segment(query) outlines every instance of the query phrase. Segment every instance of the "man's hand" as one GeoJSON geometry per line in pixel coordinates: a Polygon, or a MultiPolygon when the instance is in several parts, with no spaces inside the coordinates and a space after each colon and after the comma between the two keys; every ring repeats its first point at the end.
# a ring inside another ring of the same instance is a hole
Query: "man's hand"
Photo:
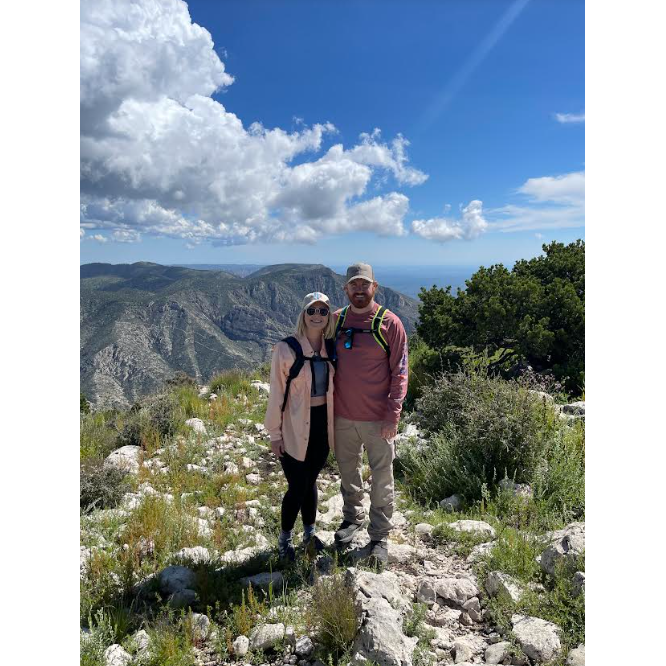
{"type": "Polygon", "coordinates": [[[397,424],[385,422],[382,424],[380,436],[385,439],[390,440],[396,437],[397,433],[397,424]]]}
{"type": "Polygon", "coordinates": [[[280,440],[271,440],[271,449],[274,455],[281,458],[285,450],[283,440],[279,439],[280,440]]]}

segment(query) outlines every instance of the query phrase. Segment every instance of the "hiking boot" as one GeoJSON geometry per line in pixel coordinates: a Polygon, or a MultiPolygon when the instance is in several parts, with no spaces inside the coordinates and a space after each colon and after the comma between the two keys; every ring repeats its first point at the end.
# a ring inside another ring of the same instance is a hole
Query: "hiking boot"
{"type": "Polygon", "coordinates": [[[370,552],[368,558],[375,563],[382,565],[386,565],[388,562],[388,545],[386,540],[382,540],[380,541],[371,541],[370,546],[370,552]]]}
{"type": "Polygon", "coordinates": [[[311,538],[304,542],[305,551],[310,557],[314,557],[325,549],[325,546],[321,540],[314,534],[311,538]]]}
{"type": "Polygon", "coordinates": [[[344,520],[335,534],[335,542],[339,545],[344,545],[351,542],[356,531],[360,529],[363,525],[344,520]]]}
{"type": "Polygon", "coordinates": [[[296,557],[295,549],[293,543],[289,541],[285,543],[279,543],[279,549],[278,547],[279,555],[280,559],[286,561],[291,562],[295,561],[296,557]]]}

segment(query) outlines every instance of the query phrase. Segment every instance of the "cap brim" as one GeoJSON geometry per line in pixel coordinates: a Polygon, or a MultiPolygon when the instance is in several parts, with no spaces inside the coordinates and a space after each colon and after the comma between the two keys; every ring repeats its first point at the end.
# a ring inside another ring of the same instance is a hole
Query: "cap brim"
{"type": "Polygon", "coordinates": [[[365,276],[361,275],[357,275],[352,277],[347,280],[346,284],[356,279],[362,279],[369,282],[374,282],[374,280],[365,276]]]}

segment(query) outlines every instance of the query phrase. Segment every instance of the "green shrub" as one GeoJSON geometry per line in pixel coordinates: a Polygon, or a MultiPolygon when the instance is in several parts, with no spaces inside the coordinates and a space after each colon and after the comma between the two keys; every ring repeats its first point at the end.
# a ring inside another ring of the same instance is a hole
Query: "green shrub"
{"type": "Polygon", "coordinates": [[[80,392],[80,413],[83,414],[89,414],[91,410],[90,408],[90,404],[83,393],[84,392],[80,392]]]}
{"type": "Polygon", "coordinates": [[[182,371],[177,371],[173,376],[165,381],[165,385],[167,388],[186,387],[197,388],[197,383],[196,379],[190,376],[186,373],[182,371]]]}
{"type": "Polygon", "coordinates": [[[104,467],[102,460],[87,460],[80,466],[80,507],[85,513],[93,509],[104,509],[116,507],[127,490],[124,472],[113,467],[104,467]]]}
{"type": "Polygon", "coordinates": [[[104,666],[104,660],[103,656],[105,651],[110,645],[114,643],[115,633],[108,616],[100,608],[95,616],[88,619],[89,632],[82,632],[80,636],[80,662],[81,666],[104,666]]]}
{"type": "Polygon", "coordinates": [[[483,486],[493,489],[502,478],[507,477],[519,483],[532,482],[560,431],[565,427],[550,404],[533,391],[541,386],[529,375],[518,381],[507,381],[488,373],[487,359],[474,363],[467,362],[465,369],[449,375],[441,375],[417,402],[417,419],[420,426],[433,435],[428,446],[419,450],[407,449],[401,456],[401,467],[412,493],[427,501],[439,500],[453,493],[461,494],[469,501],[481,499],[483,486]]]}
{"type": "Polygon", "coordinates": [[[143,446],[147,440],[155,437],[166,438],[172,437],[182,425],[184,420],[181,408],[175,396],[170,394],[159,394],[133,407],[127,415],[119,436],[120,444],[143,446]]]}
{"type": "Polygon", "coordinates": [[[545,465],[539,469],[535,477],[533,486],[536,500],[544,505],[545,512],[556,515],[563,524],[583,519],[585,511],[585,434],[583,422],[579,421],[572,427],[564,428],[555,439],[548,453],[545,465]]]}
{"type": "Polygon", "coordinates": [[[337,658],[349,649],[355,637],[360,625],[360,620],[351,588],[347,585],[342,575],[338,574],[318,580],[312,591],[312,601],[310,609],[310,621],[319,628],[319,641],[323,647],[337,658]]]}
{"type": "Polygon", "coordinates": [[[81,460],[92,458],[102,459],[118,447],[118,432],[115,426],[116,419],[114,412],[96,412],[86,414],[82,413],[80,417],[80,456],[81,460]]]}

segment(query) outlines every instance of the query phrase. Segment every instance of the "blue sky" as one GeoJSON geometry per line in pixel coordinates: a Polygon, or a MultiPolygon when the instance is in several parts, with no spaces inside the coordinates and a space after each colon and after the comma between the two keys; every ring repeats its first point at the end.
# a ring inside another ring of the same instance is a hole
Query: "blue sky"
{"type": "Polygon", "coordinates": [[[92,10],[82,7],[82,219],[81,262],[244,263],[300,261],[342,264],[362,258],[382,265],[480,265],[536,256],[545,241],[570,241],[584,236],[584,2],[576,0],[358,1],[331,2],[228,0],[222,2],[169,0],[157,16],[146,1],[130,12],[123,1],[107,1],[92,10]],[[150,32],[150,40],[133,38],[132,30],[150,32]],[[130,35],[123,41],[116,37],[119,27],[130,35]]]}

